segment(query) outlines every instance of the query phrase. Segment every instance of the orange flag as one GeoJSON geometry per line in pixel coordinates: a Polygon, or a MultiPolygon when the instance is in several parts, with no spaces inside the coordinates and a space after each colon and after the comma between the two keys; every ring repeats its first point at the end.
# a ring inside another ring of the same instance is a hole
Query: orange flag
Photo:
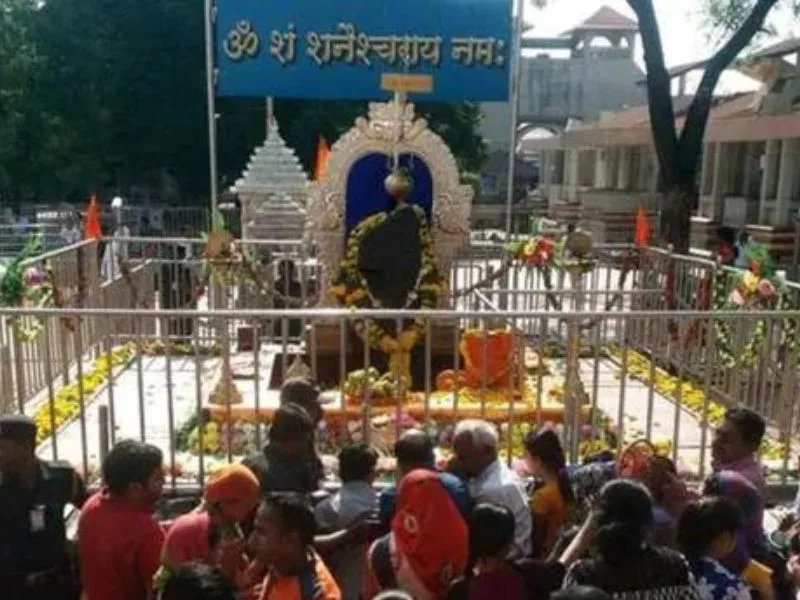
{"type": "Polygon", "coordinates": [[[638,248],[643,248],[649,245],[651,233],[650,223],[643,207],[639,205],[636,216],[635,227],[635,246],[638,248]]]}
{"type": "Polygon", "coordinates": [[[102,237],[102,231],[99,206],[98,207],[96,196],[92,195],[85,215],[84,226],[84,239],[97,239],[102,237]]]}
{"type": "Polygon", "coordinates": [[[318,143],[316,157],[314,176],[314,180],[319,182],[324,180],[327,174],[328,163],[330,155],[330,150],[326,141],[323,137],[320,137],[318,143]]]}

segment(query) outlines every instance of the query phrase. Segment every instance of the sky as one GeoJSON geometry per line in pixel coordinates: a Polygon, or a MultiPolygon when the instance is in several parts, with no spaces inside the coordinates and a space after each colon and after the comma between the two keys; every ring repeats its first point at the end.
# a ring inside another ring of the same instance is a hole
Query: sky
{"type": "MultiPolygon", "coordinates": [[[[705,27],[702,12],[702,2],[698,0],[653,0],[660,26],[667,67],[691,62],[708,57],[716,48],[705,27]]],[[[538,10],[529,4],[525,12],[525,19],[535,28],[529,35],[538,37],[547,36],[556,36],[585,20],[604,4],[631,18],[635,17],[625,0],[551,0],[547,9],[538,10]]],[[[771,22],[778,30],[781,38],[800,34],[800,25],[784,10],[774,9],[771,22]]],[[[720,85],[719,92],[728,92],[754,88],[754,83],[746,77],[733,73],[725,76],[720,85]]],[[[636,49],[641,64],[641,44],[636,49]]]]}

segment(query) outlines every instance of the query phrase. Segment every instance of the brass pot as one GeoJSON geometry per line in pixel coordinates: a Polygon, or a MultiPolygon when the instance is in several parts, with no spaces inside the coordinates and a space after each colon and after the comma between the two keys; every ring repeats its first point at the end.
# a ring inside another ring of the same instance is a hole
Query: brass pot
{"type": "Polygon", "coordinates": [[[384,182],[384,186],[388,194],[397,201],[403,201],[407,199],[413,188],[413,179],[406,169],[399,168],[392,171],[386,178],[384,182]]]}
{"type": "Polygon", "coordinates": [[[567,238],[565,245],[565,249],[572,255],[577,258],[588,258],[591,256],[593,249],[593,244],[591,236],[582,231],[573,231],[567,238]]]}

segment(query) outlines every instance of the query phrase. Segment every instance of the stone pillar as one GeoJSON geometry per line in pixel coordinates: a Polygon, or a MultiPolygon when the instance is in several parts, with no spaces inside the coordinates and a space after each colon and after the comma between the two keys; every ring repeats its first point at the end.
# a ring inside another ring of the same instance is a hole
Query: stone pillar
{"type": "Polygon", "coordinates": [[[712,185],[714,150],[715,145],[706,143],[704,144],[701,162],[701,171],[699,187],[699,193],[701,197],[708,195],[712,185]]]}
{"type": "Polygon", "coordinates": [[[630,157],[631,148],[627,147],[620,147],[618,156],[617,175],[616,188],[621,191],[628,190],[630,183],[630,178],[631,156],[630,157]]]}
{"type": "Polygon", "coordinates": [[[595,188],[599,190],[603,190],[608,188],[607,170],[608,156],[609,150],[606,148],[597,148],[595,151],[595,166],[595,188]]]}
{"type": "Polygon", "coordinates": [[[726,160],[727,154],[727,146],[722,143],[718,143],[715,147],[713,158],[713,175],[711,195],[711,214],[703,215],[715,221],[721,221],[723,216],[725,197],[728,192],[728,177],[729,165],[726,160]]]}
{"type": "Polygon", "coordinates": [[[605,179],[606,185],[605,189],[611,190],[616,189],[616,183],[618,172],[617,164],[618,162],[618,149],[612,146],[605,147],[605,179]]]}
{"type": "Polygon", "coordinates": [[[759,224],[766,224],[767,210],[767,202],[774,199],[772,195],[776,184],[778,171],[778,162],[781,142],[778,140],[768,140],[766,144],[765,154],[762,158],[762,179],[759,206],[759,224]]]}
{"type": "Polygon", "coordinates": [[[580,150],[576,149],[573,149],[568,151],[567,162],[567,171],[568,189],[567,200],[570,202],[577,202],[578,190],[579,166],[580,150]]]}
{"type": "Polygon", "coordinates": [[[744,150],[742,154],[742,167],[744,171],[742,183],[742,197],[749,198],[749,191],[752,185],[753,175],[752,160],[753,146],[749,143],[744,143],[744,150]]]}
{"type": "Polygon", "coordinates": [[[542,150],[540,157],[540,166],[539,164],[540,172],[540,186],[543,197],[548,200],[550,199],[550,188],[552,175],[551,170],[551,166],[552,160],[550,151],[542,150]]]}
{"type": "Polygon", "coordinates": [[[650,153],[650,158],[652,165],[652,171],[650,185],[650,191],[654,194],[658,193],[659,186],[660,170],[660,166],[657,152],[653,148],[650,153]]]}
{"type": "Polygon", "coordinates": [[[650,189],[650,181],[652,166],[649,147],[644,146],[639,146],[634,149],[634,152],[638,153],[638,164],[637,179],[635,183],[635,191],[642,192],[648,192],[650,189]]]}
{"type": "Polygon", "coordinates": [[[798,138],[789,140],[783,140],[780,163],[776,209],[772,225],[787,225],[790,221],[790,211],[792,202],[796,196],[798,185],[798,152],[800,148],[798,138]]]}

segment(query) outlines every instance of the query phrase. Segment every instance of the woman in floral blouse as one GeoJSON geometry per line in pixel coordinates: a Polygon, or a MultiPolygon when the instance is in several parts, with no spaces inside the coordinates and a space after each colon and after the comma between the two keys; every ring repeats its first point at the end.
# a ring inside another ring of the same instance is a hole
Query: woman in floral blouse
{"type": "Polygon", "coordinates": [[[610,482],[602,488],[593,510],[583,529],[593,529],[593,545],[595,551],[591,557],[580,560],[570,567],[565,577],[564,588],[579,585],[594,586],[610,594],[614,600],[701,600],[690,570],[682,555],[672,549],[655,547],[648,542],[649,532],[653,525],[653,502],[648,490],[640,484],[621,479],[610,482]]]}
{"type": "Polygon", "coordinates": [[[680,518],[678,530],[678,542],[681,550],[686,557],[694,574],[702,600],[750,600],[751,596],[750,588],[737,576],[723,566],[720,562],[732,553],[736,544],[737,533],[741,527],[742,519],[736,506],[722,498],[708,498],[688,504],[680,518]]]}

